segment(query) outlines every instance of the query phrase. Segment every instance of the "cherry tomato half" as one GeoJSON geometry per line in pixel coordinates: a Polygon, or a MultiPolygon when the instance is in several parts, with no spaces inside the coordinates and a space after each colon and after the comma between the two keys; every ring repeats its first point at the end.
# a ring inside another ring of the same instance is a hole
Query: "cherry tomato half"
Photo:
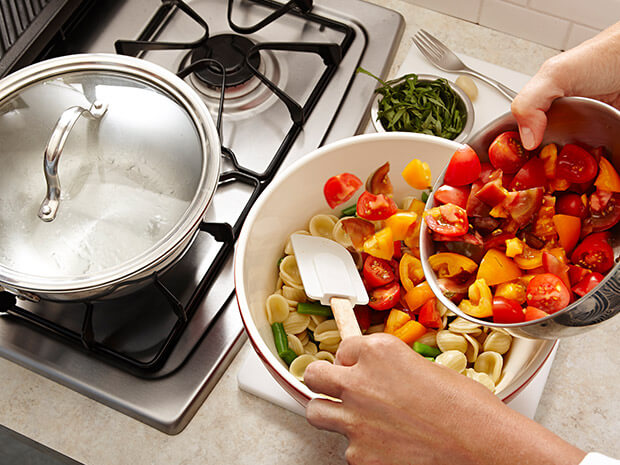
{"type": "Polygon", "coordinates": [[[574,144],[566,144],[559,153],[557,163],[557,176],[574,183],[585,183],[595,178],[598,171],[598,164],[592,155],[584,149],[574,144]]]}
{"type": "Polygon", "coordinates": [[[476,152],[469,145],[464,145],[456,150],[452,156],[444,176],[444,183],[453,186],[464,186],[469,184],[478,179],[481,172],[481,165],[480,160],[476,152]]]}
{"type": "Polygon", "coordinates": [[[582,297],[588,293],[598,285],[604,278],[602,274],[594,272],[584,278],[574,286],[572,289],[574,293],[582,297]]]}
{"type": "Polygon", "coordinates": [[[505,173],[511,174],[517,172],[526,162],[530,157],[530,152],[525,150],[520,140],[518,132],[514,131],[508,131],[498,135],[489,148],[489,160],[494,167],[501,169],[505,173]]]}
{"type": "Polygon", "coordinates": [[[342,174],[329,178],[324,186],[324,196],[330,208],[334,208],[350,199],[357,190],[362,184],[361,180],[354,175],[349,173],[342,173],[342,174]]]}
{"type": "Polygon", "coordinates": [[[535,276],[529,283],[526,292],[527,305],[535,307],[548,313],[554,313],[564,308],[569,304],[571,297],[570,292],[560,278],[550,273],[544,273],[535,276]]]}
{"type": "Polygon", "coordinates": [[[368,285],[372,288],[383,286],[390,283],[395,280],[395,276],[394,271],[389,261],[369,255],[364,262],[363,269],[363,275],[368,285]]]}
{"type": "Polygon", "coordinates": [[[525,316],[524,311],[520,304],[515,300],[499,296],[493,298],[492,306],[493,316],[493,321],[497,323],[517,323],[525,321],[525,316]]]}
{"type": "Polygon", "coordinates": [[[399,303],[401,291],[400,290],[400,284],[395,281],[387,285],[375,288],[369,292],[369,301],[368,305],[375,310],[387,310],[392,308],[399,303]]]}
{"type": "Polygon", "coordinates": [[[364,191],[357,201],[357,215],[362,218],[373,221],[382,220],[386,219],[392,215],[397,211],[397,206],[391,198],[381,194],[375,195],[367,191],[364,191]]]}
{"type": "Polygon", "coordinates": [[[470,186],[455,187],[448,185],[443,185],[435,191],[434,196],[435,200],[443,204],[451,203],[465,209],[467,205],[467,201],[470,193],[470,186]]]}
{"type": "Polygon", "coordinates": [[[614,265],[614,255],[612,247],[608,244],[607,233],[600,232],[591,234],[584,239],[575,249],[571,255],[571,259],[572,263],[587,269],[603,274],[610,270],[614,265]]]}
{"type": "Polygon", "coordinates": [[[425,218],[429,228],[433,231],[446,236],[462,236],[468,232],[469,224],[466,211],[462,208],[452,204],[448,204],[430,209],[426,214],[425,218]]]}
{"type": "Polygon", "coordinates": [[[534,157],[524,164],[514,177],[509,187],[514,190],[523,190],[538,187],[544,187],[546,184],[546,178],[544,168],[544,163],[539,157],[534,157]]]}
{"type": "Polygon", "coordinates": [[[583,219],[587,217],[588,211],[581,198],[578,194],[570,193],[557,196],[556,201],[555,210],[557,214],[561,214],[575,216],[583,219]]]}

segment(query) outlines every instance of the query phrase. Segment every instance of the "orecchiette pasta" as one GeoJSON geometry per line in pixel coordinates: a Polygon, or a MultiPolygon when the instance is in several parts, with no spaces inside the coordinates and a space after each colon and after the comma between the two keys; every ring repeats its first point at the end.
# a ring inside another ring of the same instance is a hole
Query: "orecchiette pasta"
{"type": "Polygon", "coordinates": [[[284,283],[289,286],[294,288],[303,289],[303,285],[301,279],[295,256],[293,255],[288,255],[281,260],[280,267],[280,276],[284,283]]]}
{"type": "Polygon", "coordinates": [[[308,354],[304,354],[295,358],[292,362],[289,367],[289,372],[299,380],[303,381],[303,377],[305,372],[306,367],[311,363],[316,360],[316,356],[308,354]]]}
{"type": "Polygon", "coordinates": [[[287,334],[288,344],[289,344],[289,348],[294,351],[297,356],[301,355],[305,352],[303,344],[297,336],[291,334],[287,334]]]}
{"type": "Polygon", "coordinates": [[[315,343],[310,342],[305,345],[304,344],[304,349],[305,353],[315,355],[316,353],[317,355],[318,349],[315,343]]]}
{"type": "Polygon", "coordinates": [[[442,365],[454,370],[460,373],[466,368],[467,364],[467,360],[465,355],[463,352],[455,350],[449,350],[440,354],[435,358],[435,362],[442,365]]]}
{"type": "Polygon", "coordinates": [[[325,351],[321,351],[316,354],[316,358],[319,360],[325,360],[330,362],[333,363],[335,362],[335,358],[333,354],[331,352],[325,351]]]}
{"type": "Polygon", "coordinates": [[[272,324],[275,322],[284,322],[289,316],[289,306],[287,301],[282,295],[278,294],[271,294],[267,299],[266,304],[266,308],[267,318],[270,324],[272,324]]]}
{"type": "Polygon", "coordinates": [[[332,233],[332,236],[335,241],[339,243],[346,248],[351,247],[353,244],[350,237],[346,232],[343,227],[341,218],[334,226],[332,233]]]}
{"type": "Polygon", "coordinates": [[[479,342],[475,338],[468,334],[462,334],[468,342],[468,347],[465,354],[469,363],[474,363],[478,357],[480,346],[479,342]]]}
{"type": "Polygon", "coordinates": [[[284,329],[287,334],[297,334],[307,329],[310,318],[306,315],[301,314],[296,312],[290,312],[289,315],[283,323],[284,329]]]}
{"type": "Polygon", "coordinates": [[[309,223],[309,228],[311,235],[316,236],[323,237],[329,239],[333,238],[332,234],[335,225],[338,220],[338,218],[332,215],[319,214],[312,217],[309,223]]]}
{"type": "Polygon", "coordinates": [[[307,231],[303,230],[299,230],[292,233],[289,237],[286,244],[284,249],[284,253],[287,255],[292,255],[295,253],[294,252],[290,238],[293,234],[298,234],[309,235],[311,234],[307,231]]]}
{"type": "Polygon", "coordinates": [[[466,352],[468,343],[466,339],[462,335],[451,332],[447,330],[442,330],[437,333],[436,337],[437,347],[443,352],[454,350],[464,353],[466,352]]]}
{"type": "Polygon", "coordinates": [[[503,358],[499,353],[491,351],[485,351],[479,355],[474,365],[474,369],[479,372],[488,374],[496,385],[500,378],[503,366],[503,358]]]}
{"type": "Polygon", "coordinates": [[[467,377],[472,379],[480,383],[486,387],[493,392],[495,389],[495,384],[487,373],[480,373],[476,371],[472,368],[467,368],[464,373],[467,377]]]}
{"type": "Polygon", "coordinates": [[[512,342],[512,338],[510,335],[494,330],[488,334],[483,344],[483,351],[493,351],[503,355],[509,350],[512,342]]]}

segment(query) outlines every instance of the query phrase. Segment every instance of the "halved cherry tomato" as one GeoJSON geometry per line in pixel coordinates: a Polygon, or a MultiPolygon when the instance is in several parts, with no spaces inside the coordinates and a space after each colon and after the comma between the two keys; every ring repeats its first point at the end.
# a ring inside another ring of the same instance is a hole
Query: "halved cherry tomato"
{"type": "Polygon", "coordinates": [[[492,310],[493,314],[493,321],[497,323],[517,323],[525,321],[525,315],[523,309],[519,303],[514,300],[499,296],[493,298],[492,310]]]}
{"type": "Polygon", "coordinates": [[[569,304],[571,297],[570,292],[561,279],[554,275],[549,273],[544,273],[535,276],[529,283],[527,288],[526,295],[528,305],[535,307],[549,313],[554,313],[564,308],[569,304]]]}
{"type": "Polygon", "coordinates": [[[394,271],[389,261],[370,255],[365,259],[362,272],[365,279],[369,286],[372,288],[383,286],[390,283],[395,280],[395,276],[394,271]]]}
{"type": "Polygon", "coordinates": [[[424,326],[428,328],[434,328],[438,329],[442,327],[442,320],[439,311],[437,310],[436,301],[438,299],[429,299],[421,308],[418,317],[418,322],[424,326]]]}
{"type": "Polygon", "coordinates": [[[478,268],[477,279],[484,279],[489,286],[496,285],[505,282],[511,281],[520,277],[522,273],[518,266],[502,252],[496,249],[490,249],[483,258],[478,268]]]}
{"type": "Polygon", "coordinates": [[[555,209],[558,214],[570,215],[578,217],[582,219],[586,218],[588,213],[586,206],[580,195],[573,193],[567,193],[557,197],[555,209]]]}
{"type": "Polygon", "coordinates": [[[464,186],[469,184],[478,179],[481,172],[481,165],[480,160],[476,152],[469,145],[464,145],[456,150],[452,156],[444,176],[444,183],[453,186],[464,186]]]}
{"type": "Polygon", "coordinates": [[[382,194],[375,195],[365,190],[359,198],[357,204],[357,215],[361,218],[373,221],[386,219],[397,211],[397,207],[393,199],[382,194]]]}
{"type": "Polygon", "coordinates": [[[546,184],[545,168],[544,163],[540,158],[534,157],[525,163],[517,173],[510,184],[510,188],[514,190],[523,190],[538,187],[544,187],[546,184]]]}
{"type": "MultiPolygon", "coordinates": [[[[620,222],[620,194],[613,194],[603,208],[598,211],[592,211],[591,221],[592,231],[596,232],[608,230],[620,222]]],[[[591,204],[596,195],[599,191],[597,190],[591,197],[591,204]]]]}
{"type": "Polygon", "coordinates": [[[549,314],[537,308],[532,306],[528,306],[525,311],[525,321],[531,321],[543,318],[549,315],[549,314]]]}
{"type": "Polygon", "coordinates": [[[547,251],[545,250],[542,254],[542,261],[544,269],[546,273],[550,273],[556,276],[561,279],[565,286],[569,289],[571,288],[571,285],[568,273],[569,269],[568,265],[562,262],[556,257],[547,251]]]}
{"type": "Polygon", "coordinates": [[[385,310],[393,308],[399,302],[400,296],[400,284],[395,281],[387,285],[373,289],[369,294],[369,306],[376,310],[385,310]]]}
{"type": "Polygon", "coordinates": [[[523,226],[530,222],[536,213],[540,208],[542,204],[544,190],[540,187],[538,187],[516,192],[510,192],[503,205],[513,219],[519,226],[523,226]]]}
{"type": "Polygon", "coordinates": [[[590,270],[604,274],[614,266],[614,255],[612,247],[609,245],[607,233],[601,232],[595,233],[588,236],[576,247],[571,256],[571,260],[574,264],[590,270]]]}
{"type": "Polygon", "coordinates": [[[356,305],[354,308],[354,312],[359,326],[362,331],[366,331],[371,325],[371,318],[370,314],[371,310],[367,305],[356,305]]]}
{"type": "Polygon", "coordinates": [[[499,134],[489,147],[489,159],[492,165],[496,168],[502,169],[503,172],[508,174],[515,173],[521,168],[530,157],[530,152],[525,150],[520,140],[518,132],[514,131],[509,131],[499,134]]]}
{"type": "Polygon", "coordinates": [[[611,163],[605,158],[601,156],[599,163],[600,170],[597,178],[594,184],[596,186],[600,189],[612,192],[620,192],[620,176],[611,163]]]}
{"type": "Polygon", "coordinates": [[[458,206],[451,204],[446,204],[431,209],[424,215],[428,226],[431,230],[446,236],[461,236],[468,232],[469,224],[466,211],[458,206]]]}
{"type": "Polygon", "coordinates": [[[589,152],[575,144],[566,144],[561,150],[558,156],[557,169],[557,176],[574,183],[585,183],[595,178],[598,171],[598,166],[596,161],[589,152]]]}
{"type": "Polygon", "coordinates": [[[593,289],[604,279],[603,275],[597,272],[594,272],[584,278],[575,285],[572,289],[574,293],[582,297],[588,293],[593,289]]]}
{"type": "Polygon", "coordinates": [[[559,238],[560,245],[564,248],[566,252],[571,252],[579,240],[581,229],[581,219],[575,216],[560,214],[553,216],[553,222],[559,238]]]}
{"type": "Polygon", "coordinates": [[[374,173],[370,175],[366,182],[366,190],[371,193],[376,195],[379,194],[383,194],[388,195],[393,193],[393,187],[389,175],[390,164],[387,162],[377,169],[374,173]]]}
{"type": "Polygon", "coordinates": [[[329,178],[325,184],[323,189],[325,198],[330,208],[334,208],[350,199],[362,184],[361,180],[354,175],[349,173],[342,173],[342,174],[329,178]]]}
{"type": "Polygon", "coordinates": [[[471,190],[469,186],[456,187],[448,185],[443,185],[435,191],[434,196],[435,200],[440,203],[445,204],[451,203],[465,209],[467,205],[467,201],[471,190]]]}

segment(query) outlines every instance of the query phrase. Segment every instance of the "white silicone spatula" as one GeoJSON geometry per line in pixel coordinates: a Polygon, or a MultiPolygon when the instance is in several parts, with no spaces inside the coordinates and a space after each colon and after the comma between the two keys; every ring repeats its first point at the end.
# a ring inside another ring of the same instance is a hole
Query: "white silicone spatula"
{"type": "Polygon", "coordinates": [[[306,294],[311,298],[331,307],[342,339],[353,336],[361,335],[361,331],[357,322],[353,309],[356,304],[368,304],[368,296],[358,271],[351,255],[343,246],[329,239],[299,234],[292,234],[291,242],[306,294]]]}

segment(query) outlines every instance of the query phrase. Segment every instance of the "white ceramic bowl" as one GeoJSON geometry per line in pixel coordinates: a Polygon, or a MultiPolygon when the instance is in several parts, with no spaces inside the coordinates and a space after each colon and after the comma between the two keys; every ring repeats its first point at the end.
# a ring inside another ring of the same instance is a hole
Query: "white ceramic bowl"
{"type": "MultiPolygon", "coordinates": [[[[251,343],[265,366],[283,388],[304,406],[317,395],[289,373],[288,368],[277,354],[265,310],[266,297],[274,292],[277,279],[277,264],[289,235],[296,230],[305,229],[310,218],[315,214],[331,212],[323,197],[323,185],[329,177],[345,172],[351,172],[363,180],[384,162],[389,161],[395,199],[400,199],[407,195],[415,195],[416,191],[406,184],[400,174],[409,161],[415,158],[428,162],[433,173],[438,176],[459,144],[452,141],[425,135],[402,133],[383,133],[351,137],[317,149],[279,174],[263,193],[250,212],[241,232],[234,259],[236,293],[243,322],[251,343]]],[[[498,398],[508,400],[528,384],[550,354],[556,342],[515,339],[505,364],[503,378],[497,388],[498,398]]],[[[353,199],[342,206],[353,204],[353,199]]]]}

